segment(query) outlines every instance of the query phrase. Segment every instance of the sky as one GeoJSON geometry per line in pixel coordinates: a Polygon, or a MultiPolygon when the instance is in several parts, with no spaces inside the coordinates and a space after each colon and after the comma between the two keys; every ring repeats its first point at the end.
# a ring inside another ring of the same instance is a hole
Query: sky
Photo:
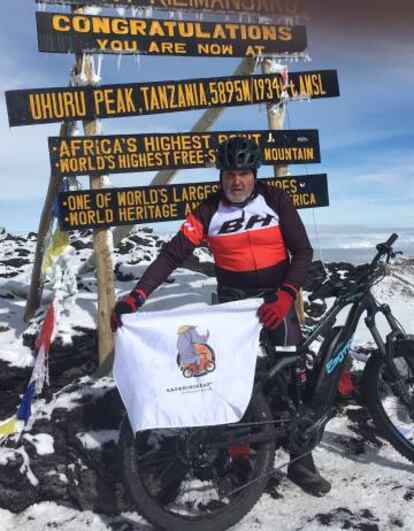
{"type": "MultiPolygon", "coordinates": [[[[328,173],[330,207],[300,212],[305,224],[318,227],[323,235],[324,227],[347,230],[358,237],[370,229],[382,229],[386,232],[401,229],[407,234],[414,225],[414,133],[413,124],[414,40],[412,36],[413,10],[408,2],[377,0],[375,10],[369,6],[360,7],[357,3],[331,1],[308,13],[306,24],[311,61],[287,62],[290,71],[337,69],[341,96],[336,98],[290,103],[285,127],[296,129],[314,128],[320,130],[321,164],[296,165],[291,167],[291,175],[319,173],[328,173]]],[[[0,76],[2,93],[0,97],[0,224],[10,231],[37,231],[50,174],[47,137],[59,135],[59,124],[40,125],[9,128],[4,97],[4,90],[67,86],[74,56],[67,54],[47,54],[38,52],[35,22],[35,0],[2,0],[3,13],[0,37],[0,76]]],[[[168,57],[126,57],[105,56],[102,65],[102,84],[231,75],[241,59],[168,57]]],[[[170,114],[102,120],[104,134],[171,132],[188,132],[204,111],[191,111],[170,114]]],[[[257,105],[226,109],[212,130],[228,130],[267,129],[267,117],[264,107],[257,105]]],[[[112,187],[148,185],[155,173],[144,172],[111,176],[112,187]]],[[[214,170],[182,170],[176,174],[174,182],[191,182],[217,179],[214,170]]],[[[259,176],[271,176],[272,167],[262,167],[259,176]]],[[[88,177],[80,177],[83,189],[88,189],[88,177]]],[[[47,11],[62,10],[56,6],[48,6],[47,11]]]]}

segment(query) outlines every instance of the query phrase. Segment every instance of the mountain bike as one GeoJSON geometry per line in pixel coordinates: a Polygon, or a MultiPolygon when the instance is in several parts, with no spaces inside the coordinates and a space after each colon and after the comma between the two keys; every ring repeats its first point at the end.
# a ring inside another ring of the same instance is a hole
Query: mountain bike
{"type": "Polygon", "coordinates": [[[121,429],[120,441],[126,487],[139,513],[158,528],[174,531],[220,531],[234,525],[250,511],[263,493],[270,477],[280,468],[274,469],[275,448],[282,446],[299,459],[310,452],[319,444],[326,424],[335,414],[335,401],[338,384],[358,324],[365,311],[364,321],[377,346],[366,363],[362,379],[362,388],[367,407],[378,429],[400,454],[414,463],[414,336],[407,335],[387,304],[379,304],[370,289],[385,276],[386,265],[395,254],[392,245],[399,236],[393,233],[386,242],[377,245],[377,252],[372,262],[359,270],[358,278],[332,282],[328,280],[309,299],[335,297],[334,303],[298,347],[274,347],[264,330],[261,337],[262,358],[258,358],[254,387],[250,403],[243,417],[238,423],[216,426],[162,430],[149,430],[134,434],[126,417],[121,429]],[[323,338],[311,368],[304,368],[303,360],[316,338],[323,338]],[[383,314],[391,329],[383,338],[376,325],[377,313],[383,314]],[[349,307],[344,326],[336,325],[337,316],[345,307],[349,307]]]}

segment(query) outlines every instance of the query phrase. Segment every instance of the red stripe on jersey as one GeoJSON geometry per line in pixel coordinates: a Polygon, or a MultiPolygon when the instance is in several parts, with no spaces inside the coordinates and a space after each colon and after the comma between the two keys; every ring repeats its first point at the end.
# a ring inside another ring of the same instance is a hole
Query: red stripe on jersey
{"type": "Polygon", "coordinates": [[[241,233],[213,236],[208,236],[208,242],[212,251],[216,265],[220,268],[233,271],[253,271],[273,266],[282,261],[287,259],[287,253],[279,225],[271,227],[247,231],[241,233]]]}
{"type": "Polygon", "coordinates": [[[189,214],[186,219],[186,220],[182,225],[180,230],[188,240],[196,246],[200,245],[205,238],[204,229],[202,224],[193,214],[189,214]]]}

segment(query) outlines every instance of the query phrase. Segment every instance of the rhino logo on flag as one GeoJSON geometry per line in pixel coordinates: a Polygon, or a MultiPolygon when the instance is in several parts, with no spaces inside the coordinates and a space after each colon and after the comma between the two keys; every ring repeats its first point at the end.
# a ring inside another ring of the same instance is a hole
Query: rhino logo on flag
{"type": "Polygon", "coordinates": [[[207,343],[210,334],[208,330],[201,330],[201,327],[192,325],[181,325],[178,330],[177,348],[178,352],[177,357],[177,364],[185,378],[198,377],[214,371],[216,366],[215,359],[215,354],[213,350],[207,343]]]}

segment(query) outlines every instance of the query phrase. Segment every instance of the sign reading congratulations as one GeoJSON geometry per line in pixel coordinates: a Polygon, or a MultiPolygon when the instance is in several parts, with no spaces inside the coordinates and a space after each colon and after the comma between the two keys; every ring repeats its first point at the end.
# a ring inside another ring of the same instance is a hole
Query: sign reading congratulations
{"type": "Polygon", "coordinates": [[[300,26],[205,22],[127,18],[92,15],[36,12],[39,50],[43,52],[77,53],[84,52],[165,55],[239,57],[304,52],[307,44],[305,26],[300,26]]]}
{"type": "Polygon", "coordinates": [[[168,169],[186,169],[207,167],[215,164],[217,146],[223,141],[233,136],[243,136],[254,140],[261,148],[263,165],[314,163],[320,162],[319,138],[317,130],[253,131],[230,131],[197,133],[118,135],[83,137],[49,137],[49,147],[52,175],[58,177],[65,176],[119,173],[168,169]]]}
{"type": "MultiPolygon", "coordinates": [[[[5,92],[10,126],[17,126],[75,120],[146,115],[218,107],[229,107],[268,102],[278,103],[285,89],[281,76],[277,74],[261,75],[206,78],[185,80],[115,85],[104,85],[97,87],[85,87],[13,90],[5,92]]],[[[322,70],[291,73],[286,90],[289,97],[293,98],[314,99],[340,96],[336,70],[322,70]]]]}
{"type": "MultiPolygon", "coordinates": [[[[218,191],[220,184],[213,182],[147,187],[121,188],[59,193],[59,217],[62,230],[70,230],[167,221],[179,220],[183,219],[211,194],[218,191]]],[[[306,208],[328,206],[329,204],[326,173],[306,176],[293,176],[278,178],[262,179],[265,183],[284,190],[289,194],[296,208],[306,208]]]]}

